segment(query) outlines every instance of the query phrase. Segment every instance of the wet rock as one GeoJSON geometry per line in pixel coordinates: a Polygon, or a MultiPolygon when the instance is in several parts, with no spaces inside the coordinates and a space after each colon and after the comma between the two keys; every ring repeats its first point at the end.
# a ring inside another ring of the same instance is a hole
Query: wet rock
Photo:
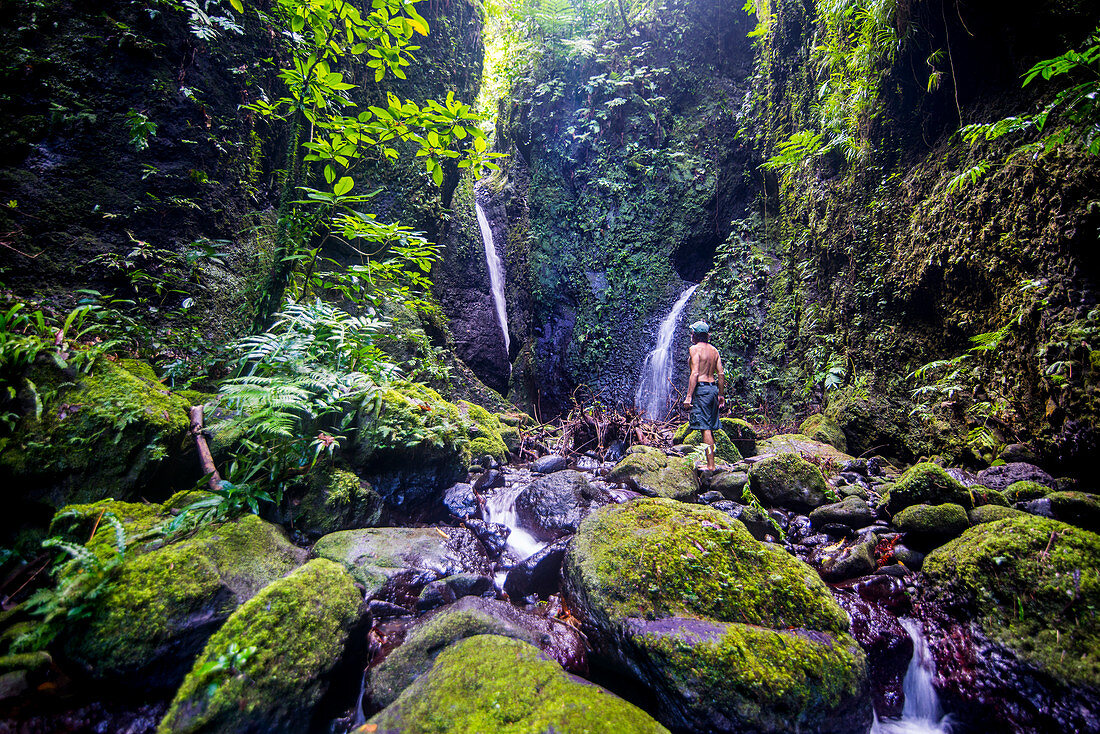
{"type": "Polygon", "coordinates": [[[806,457],[813,457],[836,466],[842,466],[848,462],[855,460],[852,456],[835,448],[831,445],[801,434],[781,434],[757,443],[758,455],[790,453],[806,457]]]}
{"type": "Polygon", "coordinates": [[[808,417],[800,424],[798,432],[820,442],[831,445],[841,452],[847,453],[847,442],[843,432],[835,420],[819,413],[808,417]]]}
{"type": "Polygon", "coordinates": [[[472,485],[467,483],[457,483],[445,491],[443,495],[443,503],[449,513],[458,518],[473,517],[481,517],[481,502],[472,485]]]}
{"type": "Polygon", "coordinates": [[[925,556],[924,553],[913,549],[906,545],[899,543],[894,545],[892,552],[893,559],[897,562],[902,564],[912,571],[916,572],[921,570],[925,556]]]}
{"type": "Polygon", "coordinates": [[[712,504],[716,502],[724,500],[725,496],[721,492],[712,490],[700,494],[698,498],[699,503],[704,504],[712,504]]]}
{"type": "Polygon", "coordinates": [[[585,474],[572,470],[563,470],[537,478],[519,493],[515,501],[516,515],[520,526],[528,530],[532,536],[541,541],[552,541],[565,535],[574,533],[581,520],[594,509],[611,501],[609,496],[590,484],[585,474]]]}
{"type": "Polygon", "coordinates": [[[876,567],[874,555],[875,542],[864,542],[842,546],[832,551],[829,546],[816,552],[813,557],[820,570],[822,578],[831,582],[837,582],[862,576],[872,573],[876,567]]]}
{"type": "Polygon", "coordinates": [[[715,474],[704,478],[704,486],[710,490],[720,492],[725,498],[740,501],[743,496],[743,491],[749,480],[747,472],[720,469],[715,474]]]}
{"type": "Polygon", "coordinates": [[[826,503],[826,484],[821,472],[816,466],[797,455],[786,453],[765,458],[754,464],[749,473],[751,489],[761,503],[770,506],[778,506],[796,510],[810,510],[826,503]]]}
{"type": "Polygon", "coordinates": [[[580,619],[587,637],[614,669],[652,690],[657,718],[674,730],[721,732],[811,730],[866,733],[872,715],[866,697],[865,658],[857,643],[847,634],[848,620],[816,573],[777,547],[759,543],[739,524],[713,508],[653,499],[602,508],[585,519],[566,555],[563,593],[569,609],[580,619]]]}
{"type": "Polygon", "coordinates": [[[529,464],[530,470],[541,474],[548,474],[563,470],[568,467],[568,462],[566,458],[559,455],[551,454],[539,458],[529,464]]]}
{"type": "Polygon", "coordinates": [[[586,456],[580,456],[575,463],[575,468],[580,471],[584,471],[589,472],[594,471],[601,466],[601,462],[597,458],[586,456]]]}
{"type": "Polygon", "coordinates": [[[1007,503],[1012,504],[1045,497],[1051,493],[1052,489],[1047,486],[1034,481],[1025,480],[1015,482],[1007,486],[1003,493],[1003,495],[1007,503]]]}
{"type": "Polygon", "coordinates": [[[848,497],[840,502],[821,506],[812,511],[809,516],[812,525],[819,526],[831,523],[836,523],[853,528],[865,526],[872,522],[874,518],[873,512],[864,500],[857,497],[848,497]]]}
{"type": "Polygon", "coordinates": [[[727,500],[712,503],[712,507],[743,523],[755,539],[762,540],[769,534],[775,532],[767,514],[754,507],[727,500]]]}
{"type": "Polygon", "coordinates": [[[967,489],[936,464],[926,462],[915,465],[904,472],[901,476],[882,496],[880,504],[889,514],[893,515],[912,505],[923,504],[936,505],[950,503],[960,505],[965,509],[973,508],[973,502],[967,489]]]}
{"type": "Polygon", "coordinates": [[[1094,623],[1093,610],[1100,608],[1100,587],[1089,569],[1100,567],[1100,535],[1061,522],[1033,516],[1016,516],[976,526],[928,555],[923,568],[928,582],[922,594],[922,607],[939,615],[928,636],[937,666],[938,688],[948,710],[956,711],[964,726],[985,730],[1040,731],[1094,731],[1100,722],[1100,628],[1094,623]]]}
{"type": "Polygon", "coordinates": [[[967,513],[971,526],[994,521],[1018,515],[1026,514],[1022,511],[1017,509],[1004,506],[994,505],[982,505],[971,510],[967,513]]]}
{"type": "Polygon", "coordinates": [[[1046,497],[1050,504],[1052,512],[1056,519],[1095,532],[1100,531],[1100,495],[1077,491],[1054,492],[1046,497]]]}
{"type": "Polygon", "coordinates": [[[609,481],[624,482],[632,489],[646,496],[666,498],[687,501],[698,491],[698,481],[691,460],[684,458],[666,456],[661,450],[652,447],[635,445],[631,447],[627,455],[608,475],[609,481]]]}
{"type": "Polygon", "coordinates": [[[1022,443],[1008,444],[1002,450],[998,458],[1006,463],[1024,463],[1035,464],[1038,460],[1038,456],[1032,447],[1022,443]]]}
{"type": "Polygon", "coordinates": [[[1013,483],[1020,481],[1033,481],[1048,486],[1052,486],[1054,480],[1050,475],[1035,465],[1021,462],[1016,462],[988,468],[978,473],[978,479],[981,484],[992,489],[1003,490],[1013,483]]]}
{"type": "Polygon", "coordinates": [[[370,612],[372,619],[379,620],[406,616],[412,614],[412,610],[402,606],[378,599],[370,599],[368,602],[368,611],[370,612]]]}
{"type": "Polygon", "coordinates": [[[402,595],[411,594],[414,601],[423,585],[440,578],[466,572],[489,575],[491,571],[484,547],[468,528],[430,528],[377,528],[343,531],[324,536],[314,546],[311,555],[343,564],[357,581],[364,586],[368,597],[379,593],[387,582],[402,588],[402,595]]]}
{"type": "Polygon", "coordinates": [[[497,523],[492,523],[478,519],[468,519],[463,521],[463,525],[473,533],[483,545],[489,558],[494,559],[498,558],[507,546],[507,539],[511,532],[507,526],[497,523]]]}
{"type": "Polygon", "coordinates": [[[875,710],[881,717],[900,716],[904,703],[903,682],[913,650],[912,640],[897,620],[897,615],[888,603],[881,603],[874,594],[869,598],[857,590],[860,585],[866,586],[882,581],[898,586],[895,579],[885,576],[873,576],[862,579],[858,584],[835,589],[834,594],[838,602],[849,614],[851,621],[851,634],[857,640],[867,656],[871,694],[875,710]]]}
{"type": "Polygon", "coordinates": [[[893,517],[894,526],[906,534],[907,541],[927,548],[931,548],[963,533],[970,525],[967,510],[960,505],[948,503],[940,505],[914,505],[906,508],[893,517]]]}
{"type": "Polygon", "coordinates": [[[561,569],[569,538],[564,538],[544,548],[518,563],[510,569],[505,579],[503,589],[510,599],[516,602],[533,595],[545,599],[554,594],[559,593],[561,584],[561,569]]]}
{"type": "Polygon", "coordinates": [[[487,576],[472,574],[457,574],[426,584],[420,593],[417,603],[417,610],[421,612],[436,608],[466,596],[479,596],[494,589],[493,580],[487,576]]]}
{"type": "Polygon", "coordinates": [[[477,479],[472,486],[475,493],[483,493],[487,490],[495,488],[503,487],[505,483],[505,478],[502,472],[497,469],[486,469],[477,479]]]}
{"type": "Polygon", "coordinates": [[[270,731],[306,731],[315,709],[328,687],[330,676],[343,660],[347,641],[356,628],[362,629],[361,596],[350,575],[338,564],[316,558],[286,578],[276,581],[238,609],[208,643],[178,691],[158,730],[164,734],[201,731],[235,732],[270,731]],[[216,661],[224,657],[230,662],[219,666],[216,661]]]}
{"type": "Polygon", "coordinates": [[[430,669],[415,678],[390,705],[370,719],[363,731],[424,731],[441,728],[453,731],[495,731],[506,722],[510,731],[589,732],[593,734],[668,734],[666,730],[641,710],[599,687],[570,676],[554,660],[548,660],[539,648],[524,641],[493,634],[479,634],[455,642],[437,654],[430,669]],[[446,721],[441,727],[438,723],[440,712],[445,712],[446,721]]]}
{"type": "Polygon", "coordinates": [[[944,470],[946,474],[960,483],[963,487],[970,487],[982,484],[977,476],[973,473],[964,469],[952,467],[944,470]]]}
{"type": "Polygon", "coordinates": [[[1046,518],[1055,519],[1055,517],[1050,500],[1046,497],[1017,503],[1014,507],[1028,514],[1046,518]]]}

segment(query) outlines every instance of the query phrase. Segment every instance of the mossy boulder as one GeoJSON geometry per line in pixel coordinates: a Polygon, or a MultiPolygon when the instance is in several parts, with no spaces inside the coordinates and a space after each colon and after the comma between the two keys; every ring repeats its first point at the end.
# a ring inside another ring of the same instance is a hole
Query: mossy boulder
{"type": "Polygon", "coordinates": [[[465,528],[428,528],[374,528],[342,531],[323,536],[313,547],[311,555],[341,563],[366,590],[367,597],[375,594],[392,578],[413,570],[418,587],[438,579],[465,572],[487,575],[491,572],[484,548],[471,531],[465,528]]]}
{"type": "Polygon", "coordinates": [[[996,490],[987,488],[981,485],[970,485],[967,489],[973,500],[975,507],[987,505],[1006,506],[1010,504],[1003,492],[996,490]]]}
{"type": "Polygon", "coordinates": [[[743,419],[727,418],[721,418],[724,433],[728,436],[743,456],[751,456],[757,454],[757,433],[753,426],[743,419]]]}
{"type": "Polygon", "coordinates": [[[971,510],[967,513],[969,521],[972,526],[995,521],[1011,517],[1026,515],[1023,511],[1010,507],[990,504],[976,507],[971,510]]]}
{"type": "Polygon", "coordinates": [[[348,573],[338,564],[317,558],[285,578],[275,581],[235,612],[207,644],[181,686],[157,730],[159,734],[189,734],[199,732],[292,732],[308,730],[316,706],[328,687],[328,677],[343,659],[348,638],[360,619],[361,593],[348,573]]]}
{"type": "Polygon", "coordinates": [[[907,540],[912,543],[915,538],[925,545],[938,544],[950,538],[958,536],[970,526],[967,510],[960,505],[951,502],[939,505],[912,505],[902,510],[893,517],[893,523],[898,529],[907,534],[907,540]]]}
{"type": "Polygon", "coordinates": [[[799,455],[805,458],[812,458],[824,466],[834,466],[838,468],[847,462],[854,460],[852,456],[839,450],[831,445],[802,434],[780,434],[757,443],[757,455],[789,453],[799,455]]]}
{"type": "MultiPolygon", "coordinates": [[[[738,449],[724,431],[713,432],[715,443],[715,453],[716,461],[721,464],[733,464],[741,461],[743,457],[738,449]]],[[[702,431],[689,431],[680,443],[692,447],[697,447],[703,444],[702,431]]]]}
{"type": "Polygon", "coordinates": [[[939,466],[929,462],[917,464],[906,470],[883,496],[880,503],[891,516],[912,505],[922,504],[937,505],[949,503],[962,506],[965,510],[973,507],[974,503],[970,493],[962,484],[948,474],[939,466]]]}
{"type": "Polygon", "coordinates": [[[416,679],[430,670],[440,652],[455,642],[473,636],[490,634],[522,640],[538,647],[550,658],[574,672],[582,672],[586,666],[585,643],[579,633],[572,627],[543,616],[524,611],[507,602],[477,597],[466,597],[421,619],[407,632],[403,643],[370,672],[369,693],[371,701],[378,707],[388,706],[416,679]]]}
{"type": "Polygon", "coordinates": [[[600,509],[584,520],[568,551],[563,572],[566,604],[581,621],[589,640],[620,671],[655,691],[658,718],[670,728],[703,731],[788,731],[793,729],[866,732],[872,712],[864,695],[867,683],[864,655],[848,632],[848,619],[815,571],[779,548],[758,542],[741,523],[712,508],[660,499],[645,499],[600,509]]]}
{"type": "Polygon", "coordinates": [[[815,440],[831,445],[841,452],[847,453],[847,442],[844,434],[838,423],[833,419],[823,414],[819,413],[808,417],[799,426],[798,432],[815,440]]]}
{"type": "Polygon", "coordinates": [[[147,364],[134,360],[110,361],[100,358],[89,374],[74,376],[52,364],[36,364],[26,376],[35,387],[36,400],[43,400],[40,419],[31,411],[21,419],[13,436],[0,442],[0,493],[9,507],[18,508],[22,523],[37,515],[44,525],[55,510],[67,504],[92,502],[109,497],[125,500],[142,494],[155,495],[162,485],[153,483],[169,457],[178,457],[189,445],[189,402],[162,385],[147,364]]]}
{"type": "Polygon", "coordinates": [[[251,514],[234,521],[205,527],[190,537],[124,560],[117,579],[98,597],[89,620],[68,630],[64,645],[65,656],[84,667],[96,679],[124,679],[142,688],[164,688],[178,685],[193,657],[209,637],[235,609],[273,581],[289,573],[304,561],[304,551],[291,544],[281,529],[251,514]]]}
{"type": "Polygon", "coordinates": [[[650,446],[635,446],[608,474],[609,481],[626,483],[644,494],[680,500],[688,500],[699,490],[698,480],[691,459],[666,455],[663,451],[650,446]]]}
{"type": "Polygon", "coordinates": [[[407,516],[427,516],[438,511],[443,490],[465,478],[472,456],[470,430],[482,438],[488,437],[453,404],[446,401],[434,390],[415,383],[395,383],[375,396],[371,405],[364,406],[358,429],[344,454],[353,472],[368,483],[382,498],[387,508],[407,516]]]}
{"type": "Polygon", "coordinates": [[[1046,500],[1050,502],[1051,511],[1057,519],[1094,532],[1100,531],[1100,495],[1078,491],[1060,491],[1047,495],[1046,500]]]}
{"type": "Polygon", "coordinates": [[[506,424],[501,420],[499,435],[510,453],[518,454],[522,443],[522,434],[520,428],[506,424]]]}
{"type": "MultiPolygon", "coordinates": [[[[500,421],[498,416],[491,413],[481,406],[465,401],[460,401],[456,404],[465,414],[472,424],[469,429],[470,443],[469,449],[471,457],[475,460],[485,456],[490,456],[501,462],[507,462],[509,455],[509,449],[502,435],[503,426],[500,421]]],[[[517,438],[519,433],[513,430],[517,438]]]]}
{"type": "Polygon", "coordinates": [[[307,481],[289,494],[295,510],[290,519],[296,528],[315,538],[325,534],[341,530],[379,526],[384,518],[384,501],[369,483],[346,470],[335,467],[312,473],[307,481]]]}
{"type": "Polygon", "coordinates": [[[809,518],[813,527],[818,527],[828,524],[841,524],[853,528],[860,528],[868,525],[874,520],[874,513],[866,501],[856,496],[848,496],[839,502],[821,506],[810,512],[809,518]]]}
{"type": "MultiPolygon", "coordinates": [[[[988,675],[990,682],[1016,680],[1017,685],[1005,685],[1003,690],[1031,698],[1040,690],[1054,691],[1056,706],[1066,708],[1056,697],[1069,696],[1087,703],[1068,717],[1085,723],[1100,713],[1100,625],[1096,625],[1096,610],[1100,608],[1100,535],[1053,519],[1022,515],[978,525],[927,555],[923,569],[930,583],[927,593],[966,627],[974,626],[985,640],[1012,653],[1007,659],[1021,662],[1004,672],[997,669],[1006,656],[980,643],[974,647],[973,659],[937,666],[956,695],[968,698],[974,675],[988,675]],[[1021,679],[1038,682],[1034,689],[1020,683],[1021,679]]],[[[952,657],[966,651],[951,641],[952,657]]]]}
{"type": "Polygon", "coordinates": [[[751,466],[749,474],[750,489],[764,505],[782,507],[799,511],[808,511],[825,504],[828,500],[828,488],[821,470],[815,465],[796,454],[782,453],[762,459],[751,466]]]}
{"type": "Polygon", "coordinates": [[[494,732],[505,734],[533,734],[537,732],[565,732],[667,734],[667,730],[640,709],[597,686],[570,676],[554,660],[549,660],[534,646],[520,640],[494,635],[477,635],[460,641],[448,647],[439,654],[432,668],[406,689],[395,702],[373,717],[357,732],[402,732],[406,734],[432,734],[494,732]]]}
{"type": "Polygon", "coordinates": [[[1012,483],[1004,490],[1003,494],[1007,502],[1011,504],[1042,498],[1050,494],[1053,490],[1049,487],[1034,481],[1027,480],[1023,480],[1012,483]]]}

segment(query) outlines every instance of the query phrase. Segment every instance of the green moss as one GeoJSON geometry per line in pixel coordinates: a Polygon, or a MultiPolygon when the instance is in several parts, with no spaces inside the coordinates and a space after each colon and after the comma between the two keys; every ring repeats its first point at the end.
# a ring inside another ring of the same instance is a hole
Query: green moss
{"type": "Polygon", "coordinates": [[[659,496],[677,500],[690,498],[698,489],[698,483],[692,463],[690,459],[678,457],[669,457],[659,450],[651,447],[632,447],[640,450],[629,452],[608,474],[609,481],[620,482],[632,481],[641,488],[646,489],[659,496]]]}
{"type": "MultiPolygon", "coordinates": [[[[376,526],[381,523],[383,515],[383,500],[371,485],[351,472],[336,468],[314,472],[305,484],[304,494],[297,498],[297,515],[294,519],[296,527],[316,536],[341,530],[376,526]]],[[[299,494],[295,490],[292,495],[299,494]]]]}
{"type": "Polygon", "coordinates": [[[845,436],[838,423],[833,419],[819,413],[808,417],[800,424],[798,432],[814,439],[831,445],[843,452],[847,453],[847,442],[845,436]]]}
{"type": "Polygon", "coordinates": [[[400,731],[409,734],[481,734],[488,731],[506,734],[542,734],[553,731],[619,734],[623,732],[654,733],[668,732],[639,709],[602,689],[569,676],[553,661],[544,659],[537,648],[524,642],[492,635],[478,635],[458,642],[440,653],[433,668],[404,691],[396,702],[372,718],[369,723],[381,731],[400,731]]]}
{"type": "Polygon", "coordinates": [[[800,510],[813,508],[825,504],[830,492],[820,468],[798,455],[791,453],[781,453],[761,460],[753,464],[749,474],[751,490],[761,502],[767,505],[776,505],[800,510]]]}
{"type": "Polygon", "coordinates": [[[123,527],[128,554],[134,555],[140,551],[148,541],[160,536],[159,529],[171,516],[157,504],[123,502],[107,499],[95,503],[80,505],[69,505],[63,508],[54,516],[49,528],[49,535],[62,537],[69,541],[86,545],[103,561],[117,554],[117,540],[113,526],[103,519],[109,514],[117,518],[123,527]]]}
{"type": "Polygon", "coordinates": [[[499,434],[509,452],[518,454],[521,445],[522,435],[519,429],[513,426],[507,425],[502,423],[499,434]]]}
{"type": "Polygon", "coordinates": [[[976,507],[986,505],[1007,506],[1010,504],[1003,492],[985,487],[980,485],[976,485],[968,488],[976,507]]]}
{"type": "Polygon", "coordinates": [[[991,504],[976,507],[968,512],[968,517],[971,525],[977,525],[985,523],[992,522],[1010,517],[1025,515],[1026,513],[1010,507],[991,504]]]}
{"type": "Polygon", "coordinates": [[[350,576],[339,565],[323,559],[315,559],[285,578],[271,584],[237,610],[209,641],[188,675],[157,730],[161,734],[207,731],[234,731],[246,728],[287,731],[304,730],[308,725],[313,709],[325,690],[322,677],[333,668],[342,655],[350,627],[358,617],[361,595],[350,576]],[[253,649],[252,654],[229,669],[212,664],[235,645],[237,651],[253,649]]]}
{"type": "Polygon", "coordinates": [[[923,569],[933,584],[933,596],[943,597],[973,619],[990,638],[1014,651],[1020,658],[1071,685],[1093,686],[1100,677],[1100,627],[1096,617],[1100,602],[1100,535],[1064,523],[1025,514],[979,525],[926,556],[923,569]]]}
{"type": "Polygon", "coordinates": [[[1033,481],[1018,481],[1009,485],[1004,491],[1004,495],[1007,502],[1012,503],[1042,498],[1050,494],[1053,490],[1046,486],[1033,481]]]}
{"type": "Polygon", "coordinates": [[[723,430],[743,455],[750,456],[756,454],[758,436],[753,426],[743,419],[721,418],[723,430]]]}
{"type": "Polygon", "coordinates": [[[1100,495],[1077,491],[1052,492],[1047,496],[1054,514],[1061,520],[1095,532],[1100,530],[1100,495]]]}
{"type": "Polygon", "coordinates": [[[602,508],[583,520],[565,560],[570,590],[586,599],[584,606],[610,622],[635,617],[699,616],[726,622],[737,622],[777,628],[802,627],[837,633],[847,631],[849,621],[815,571],[782,550],[756,541],[741,523],[714,509],[661,499],[648,499],[602,508]]]}
{"type": "Polygon", "coordinates": [[[928,536],[955,536],[966,530],[969,526],[967,511],[960,505],[949,503],[938,505],[912,505],[902,510],[893,517],[893,522],[896,527],[904,532],[928,536]]]}
{"type": "Polygon", "coordinates": [[[911,505],[920,504],[940,504],[951,503],[960,505],[966,509],[971,509],[974,505],[972,497],[965,487],[946,473],[942,468],[935,464],[926,462],[915,465],[904,472],[889,491],[889,496],[883,498],[883,505],[890,514],[894,514],[911,505]]]}
{"type": "MultiPolygon", "coordinates": [[[[743,457],[735,445],[725,431],[721,430],[713,432],[715,443],[715,455],[718,462],[731,464],[741,461],[743,457]]],[[[694,447],[702,444],[702,432],[690,429],[689,424],[685,423],[678,428],[674,436],[674,442],[694,447]]]]}
{"type": "Polygon", "coordinates": [[[508,461],[509,449],[502,435],[503,427],[498,417],[480,406],[466,401],[460,401],[459,406],[466,411],[467,417],[473,422],[477,432],[471,431],[470,453],[474,459],[488,455],[502,462],[508,461]]]}
{"type": "Polygon", "coordinates": [[[716,709],[743,727],[766,731],[820,730],[825,721],[817,719],[825,710],[836,708],[846,700],[862,696],[866,674],[865,658],[857,643],[849,635],[841,634],[827,641],[800,636],[797,632],[766,629],[744,624],[729,624],[711,639],[699,639],[687,632],[665,635],[643,634],[637,642],[679,690],[694,692],[707,708],[716,709]]]}

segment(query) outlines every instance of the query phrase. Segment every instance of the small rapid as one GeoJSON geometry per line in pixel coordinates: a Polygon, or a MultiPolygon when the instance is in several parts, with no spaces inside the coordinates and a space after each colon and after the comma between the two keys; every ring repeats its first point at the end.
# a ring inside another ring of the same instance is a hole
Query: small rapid
{"type": "Polygon", "coordinates": [[[486,506],[489,522],[503,525],[511,531],[506,542],[518,561],[522,560],[544,548],[547,544],[537,540],[526,530],[519,526],[515,505],[516,499],[526,486],[523,482],[515,485],[502,487],[486,497],[486,506]]]}
{"type": "Polygon", "coordinates": [[[935,690],[932,683],[935,673],[934,661],[918,620],[906,617],[897,619],[913,641],[913,653],[903,682],[904,704],[901,718],[895,719],[881,719],[876,718],[868,734],[951,734],[950,716],[944,716],[935,690]]]}
{"type": "Polygon", "coordinates": [[[673,365],[671,351],[676,328],[683,310],[699,285],[693,285],[682,293],[660,326],[656,345],[646,356],[635,397],[635,408],[651,419],[658,420],[663,419],[668,409],[667,404],[671,388],[672,370],[673,365]]]}
{"type": "Polygon", "coordinates": [[[495,246],[491,227],[481,206],[475,202],[475,209],[485,251],[487,268],[489,272],[492,295],[499,324],[503,334],[506,355],[510,349],[510,340],[504,286],[504,274],[503,265],[495,246]]]}

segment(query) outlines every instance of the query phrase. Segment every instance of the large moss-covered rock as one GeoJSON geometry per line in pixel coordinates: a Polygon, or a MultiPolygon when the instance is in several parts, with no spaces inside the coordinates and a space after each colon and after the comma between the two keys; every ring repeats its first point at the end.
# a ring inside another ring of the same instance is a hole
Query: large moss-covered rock
{"type": "Polygon", "coordinates": [[[289,542],[282,530],[250,514],[233,522],[205,527],[189,538],[125,559],[117,579],[97,598],[89,621],[71,630],[64,643],[65,654],[97,679],[125,679],[140,687],[161,688],[178,685],[193,657],[209,637],[237,607],[273,581],[285,575],[304,562],[304,552],[289,542]]]}
{"type": "Polygon", "coordinates": [[[658,499],[648,499],[599,509],[583,522],[566,556],[563,591],[569,608],[580,618],[591,642],[620,670],[655,691],[659,719],[671,728],[703,731],[789,731],[793,729],[866,732],[872,713],[863,697],[866,688],[864,655],[847,632],[849,621],[815,571],[778,548],[757,542],[743,525],[715,509],[658,499]]]}
{"type": "Polygon", "coordinates": [[[831,445],[841,452],[847,453],[847,442],[843,431],[836,420],[825,415],[818,413],[808,417],[799,426],[798,432],[811,438],[831,445]]]}
{"type": "Polygon", "coordinates": [[[874,519],[873,511],[864,500],[856,496],[849,496],[839,502],[821,506],[810,512],[809,517],[811,524],[815,527],[833,523],[840,524],[853,528],[859,528],[869,525],[874,519]]]}
{"type": "MultiPolygon", "coordinates": [[[[733,464],[742,460],[742,455],[728,435],[723,431],[716,431],[712,433],[715,441],[715,455],[717,463],[733,464]]],[[[697,447],[703,444],[702,431],[690,431],[684,437],[681,442],[686,446],[697,447]]]]}
{"type": "Polygon", "coordinates": [[[20,510],[9,514],[9,521],[0,521],[0,526],[10,525],[22,512],[21,523],[38,516],[44,525],[55,510],[67,504],[92,502],[108,497],[124,500],[162,490],[149,484],[168,456],[178,455],[188,444],[189,402],[162,385],[147,364],[133,360],[110,361],[100,358],[90,373],[73,377],[52,364],[37,364],[28,374],[39,400],[45,399],[39,419],[31,412],[22,418],[14,435],[0,440],[0,494],[7,506],[20,510]]]}
{"type": "Polygon", "coordinates": [[[178,691],[158,730],[158,734],[189,734],[199,732],[298,732],[308,730],[314,709],[328,686],[327,678],[345,654],[345,643],[360,617],[361,595],[349,574],[339,565],[323,559],[315,559],[285,578],[270,585],[234,613],[222,628],[211,638],[178,691]]]}
{"type": "Polygon", "coordinates": [[[855,458],[829,444],[801,434],[780,434],[757,443],[757,453],[761,455],[788,453],[800,455],[805,458],[810,457],[824,465],[831,465],[838,468],[855,458]]]}
{"type": "Polygon", "coordinates": [[[1088,730],[1100,717],[1100,629],[1096,622],[1096,611],[1100,606],[1100,535],[1051,519],[1021,515],[978,525],[926,556],[923,569],[930,583],[926,592],[931,601],[947,610],[963,632],[948,627],[932,641],[943,689],[955,701],[960,701],[979,716],[983,710],[994,717],[1010,712],[1017,727],[1035,731],[1059,724],[1059,730],[1088,730]]]}
{"type": "Polygon", "coordinates": [[[1022,511],[1011,507],[996,505],[983,505],[974,508],[967,513],[970,523],[972,526],[1004,519],[1010,517],[1021,516],[1027,514],[1022,511]]]}
{"type": "Polygon", "coordinates": [[[534,734],[540,732],[588,732],[592,734],[659,733],[668,731],[640,709],[596,686],[570,676],[554,661],[546,659],[537,648],[525,642],[496,635],[477,635],[457,642],[440,653],[432,668],[407,688],[394,703],[373,717],[357,732],[401,732],[405,734],[474,734],[482,732],[500,732],[504,734],[534,734]]]}
{"type": "Polygon", "coordinates": [[[509,449],[502,435],[503,426],[498,417],[480,406],[466,401],[459,401],[458,405],[472,423],[469,431],[470,439],[469,453],[475,460],[484,456],[490,456],[498,461],[506,462],[509,455],[509,449]]]}
{"type": "Polygon", "coordinates": [[[1004,491],[1003,494],[1007,502],[1012,503],[1020,502],[1043,498],[1053,491],[1050,487],[1031,480],[1021,480],[1008,485],[1004,491]]]}
{"type": "Polygon", "coordinates": [[[403,643],[370,672],[370,698],[379,708],[389,705],[416,679],[430,670],[440,652],[457,641],[477,635],[490,634],[522,640],[538,647],[549,657],[571,671],[582,673],[586,666],[585,643],[575,628],[558,621],[522,610],[506,602],[478,597],[466,597],[419,620],[407,633],[403,643]]]}
{"type": "Polygon", "coordinates": [[[948,503],[960,505],[965,509],[971,509],[974,505],[971,495],[964,486],[936,464],[926,462],[915,465],[906,470],[883,496],[880,504],[892,515],[911,505],[922,504],[938,505],[948,503]]]}
{"type": "Polygon", "coordinates": [[[365,586],[369,596],[379,591],[389,579],[413,570],[417,585],[422,586],[431,581],[464,572],[487,574],[491,572],[484,548],[471,531],[465,528],[374,528],[342,531],[323,536],[313,547],[311,555],[343,564],[357,581],[365,586]]]}
{"type": "Polygon", "coordinates": [[[778,506],[800,511],[810,510],[825,504],[828,500],[828,489],[823,475],[818,467],[796,454],[784,453],[761,459],[751,467],[749,474],[751,490],[763,504],[770,506],[778,506]]]}
{"type": "Polygon", "coordinates": [[[683,457],[668,456],[658,449],[646,446],[636,446],[607,474],[610,481],[628,483],[642,493],[672,499],[685,500],[693,496],[698,490],[698,481],[691,460],[683,457]]]}
{"type": "Polygon", "coordinates": [[[311,475],[307,482],[290,495],[295,511],[290,519],[296,528],[315,538],[324,534],[342,530],[377,526],[382,523],[384,515],[384,501],[369,483],[347,470],[332,468],[311,475]]]}
{"type": "Polygon", "coordinates": [[[1094,532],[1100,532],[1100,495],[1078,491],[1064,491],[1050,493],[1045,499],[1050,502],[1050,507],[1054,517],[1060,520],[1094,532]]]}
{"type": "Polygon", "coordinates": [[[929,545],[938,544],[949,538],[958,536],[970,526],[967,510],[960,505],[951,502],[939,505],[912,505],[898,512],[893,518],[894,525],[903,532],[907,533],[907,540],[929,545]]]}

